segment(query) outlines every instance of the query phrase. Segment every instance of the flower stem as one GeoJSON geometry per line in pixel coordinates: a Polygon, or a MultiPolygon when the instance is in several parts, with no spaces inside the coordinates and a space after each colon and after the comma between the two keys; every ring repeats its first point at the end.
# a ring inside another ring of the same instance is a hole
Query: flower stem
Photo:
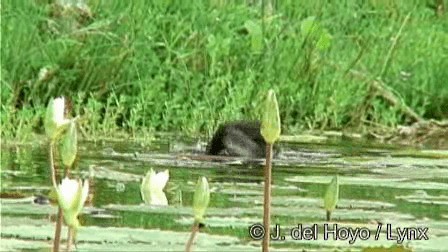
{"type": "MultiPolygon", "coordinates": [[[[62,209],[58,206],[58,211],[56,223],[54,239],[53,244],[53,252],[59,252],[60,242],[62,224],[62,220],[63,216],[62,209]]],[[[56,175],[56,173],[54,165],[54,142],[52,141],[50,142],[49,153],[52,183],[54,188],[57,188],[56,175]]]]}
{"type": "Polygon", "coordinates": [[[67,252],[70,252],[71,248],[72,241],[73,235],[73,228],[69,227],[68,226],[67,241],[67,252]]]}
{"type": "Polygon", "coordinates": [[[56,190],[57,186],[56,177],[56,173],[54,165],[54,143],[52,140],[50,143],[49,153],[50,159],[51,177],[53,186],[56,190]]]}
{"type": "Polygon", "coordinates": [[[263,223],[265,230],[265,234],[262,245],[262,251],[264,252],[268,252],[269,250],[270,234],[270,217],[271,195],[271,183],[272,153],[272,144],[267,143],[266,146],[266,161],[264,173],[265,180],[264,185],[264,210],[263,223]]]}
{"type": "Polygon", "coordinates": [[[195,221],[192,227],[192,229],[190,237],[187,243],[185,251],[187,252],[191,252],[192,250],[192,245],[197,232],[199,231],[199,223],[196,221],[195,221]]]}
{"type": "MultiPolygon", "coordinates": [[[[62,210],[58,205],[58,211],[55,229],[55,232],[53,246],[53,252],[59,252],[60,244],[61,233],[63,218],[63,214],[62,210]]],[[[54,162],[54,143],[52,140],[50,143],[50,149],[49,153],[50,159],[51,177],[53,186],[55,188],[57,188],[56,170],[55,171],[54,162]]],[[[69,176],[69,168],[66,168],[65,172],[65,176],[69,176]]],[[[67,248],[69,248],[69,245],[67,245],[67,248]]]]}
{"type": "Polygon", "coordinates": [[[57,252],[59,251],[60,243],[61,232],[62,224],[62,219],[63,217],[62,210],[59,206],[58,209],[58,211],[56,223],[54,239],[53,248],[53,252],[57,252]]]}

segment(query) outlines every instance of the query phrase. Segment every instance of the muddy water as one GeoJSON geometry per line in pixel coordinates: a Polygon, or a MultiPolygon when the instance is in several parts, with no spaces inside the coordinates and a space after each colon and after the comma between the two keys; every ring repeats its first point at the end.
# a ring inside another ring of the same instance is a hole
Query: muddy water
{"type": "MultiPolygon", "coordinates": [[[[353,251],[386,248],[408,248],[418,251],[445,251],[448,246],[448,150],[414,149],[395,146],[368,145],[361,143],[329,142],[325,144],[283,144],[281,155],[273,160],[272,222],[275,233],[279,232],[279,240],[271,242],[273,250],[333,251],[337,249],[353,251]],[[340,198],[331,222],[326,222],[323,198],[327,185],[335,174],[339,176],[340,198]],[[305,237],[305,231],[313,234],[305,237]]],[[[193,221],[191,208],[194,186],[199,176],[207,176],[212,191],[211,200],[205,219],[206,226],[196,239],[195,251],[261,251],[260,242],[250,236],[249,231],[254,224],[262,223],[263,183],[263,160],[249,160],[238,158],[215,160],[200,155],[204,145],[197,145],[195,141],[185,142],[165,140],[153,142],[149,147],[123,142],[81,142],[77,169],[72,172],[73,176],[90,177],[91,195],[80,219],[81,225],[77,240],[77,251],[163,251],[183,250],[193,221]],[[170,179],[165,190],[170,206],[162,207],[144,205],[140,196],[140,183],[143,176],[151,168],[160,171],[169,169],[170,179]]],[[[26,146],[2,147],[1,164],[2,193],[1,206],[1,251],[50,251],[55,219],[56,207],[45,200],[51,190],[50,173],[45,146],[40,144],[26,146]]]]}

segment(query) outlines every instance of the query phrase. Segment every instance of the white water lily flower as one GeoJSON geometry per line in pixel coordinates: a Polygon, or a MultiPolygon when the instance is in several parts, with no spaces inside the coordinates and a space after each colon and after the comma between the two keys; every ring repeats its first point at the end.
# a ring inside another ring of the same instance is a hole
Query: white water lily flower
{"type": "Polygon", "coordinates": [[[146,204],[153,205],[168,205],[168,201],[165,194],[163,190],[166,185],[169,178],[169,171],[167,170],[157,173],[151,168],[143,179],[140,189],[141,191],[141,196],[143,200],[146,204]]]}
{"type": "Polygon", "coordinates": [[[45,131],[47,135],[51,140],[55,140],[60,134],[63,131],[64,127],[68,125],[71,120],[64,118],[65,102],[64,97],[58,97],[49,101],[46,112],[44,125],[45,127],[45,131]]]}
{"type": "Polygon", "coordinates": [[[70,179],[66,176],[56,190],[58,198],[58,202],[63,212],[64,219],[67,225],[76,229],[79,225],[77,217],[81,211],[87,198],[89,189],[89,184],[87,179],[82,183],[80,179],[70,179]]]}

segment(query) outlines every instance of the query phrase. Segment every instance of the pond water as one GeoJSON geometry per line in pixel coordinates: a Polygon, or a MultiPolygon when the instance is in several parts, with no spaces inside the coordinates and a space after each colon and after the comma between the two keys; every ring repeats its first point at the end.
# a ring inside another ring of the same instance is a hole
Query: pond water
{"type": "MultiPolygon", "coordinates": [[[[332,141],[324,144],[307,144],[289,143],[281,144],[282,153],[273,160],[272,225],[278,224],[283,240],[271,241],[272,250],[343,251],[381,251],[387,247],[396,251],[445,251],[448,246],[448,151],[440,150],[406,148],[398,146],[332,141]],[[332,220],[327,223],[322,201],[327,185],[337,173],[340,186],[338,205],[332,214],[332,220]],[[303,227],[316,227],[317,234],[307,241],[296,232],[291,237],[291,230],[297,230],[299,224],[303,227]],[[409,234],[400,241],[399,234],[403,230],[409,234]],[[330,231],[336,228],[337,223],[338,237],[333,236],[330,231]],[[358,236],[349,236],[347,232],[358,232],[358,236]],[[329,239],[323,239],[326,231],[329,239]]],[[[212,191],[210,204],[205,217],[205,226],[196,238],[194,251],[261,251],[261,241],[253,240],[249,234],[249,226],[262,222],[263,208],[263,160],[250,160],[239,158],[211,160],[198,153],[205,148],[196,141],[180,141],[174,138],[165,137],[146,146],[122,142],[81,142],[76,170],[72,171],[73,176],[90,177],[91,194],[80,218],[81,226],[77,239],[77,251],[183,251],[188,238],[193,218],[191,205],[195,183],[199,176],[207,176],[212,191]],[[150,167],[157,171],[169,170],[170,179],[165,190],[170,205],[166,207],[144,205],[140,195],[140,182],[150,167]]],[[[1,157],[1,251],[51,251],[57,208],[51,203],[36,204],[36,199],[49,194],[51,188],[50,173],[45,143],[23,146],[2,144],[1,157]]],[[[66,237],[67,230],[63,229],[62,238],[66,237]]]]}

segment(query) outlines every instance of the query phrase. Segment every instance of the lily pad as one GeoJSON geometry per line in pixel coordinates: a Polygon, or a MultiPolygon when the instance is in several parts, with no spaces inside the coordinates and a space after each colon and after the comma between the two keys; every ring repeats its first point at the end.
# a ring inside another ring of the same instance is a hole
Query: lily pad
{"type": "MultiPolygon", "coordinates": [[[[288,206],[311,207],[322,207],[323,205],[321,198],[296,197],[284,196],[277,196],[272,199],[272,205],[279,206],[288,206]]],[[[395,205],[390,203],[377,201],[359,200],[354,200],[342,199],[337,203],[338,208],[357,209],[382,209],[394,207],[395,205]]],[[[248,202],[255,204],[262,205],[263,203],[263,197],[254,197],[246,196],[244,197],[240,197],[229,199],[230,201],[247,203],[248,202]]]]}
{"type": "Polygon", "coordinates": [[[388,175],[396,177],[400,176],[401,177],[409,178],[414,179],[428,179],[440,177],[444,177],[448,178],[448,168],[436,168],[418,167],[413,166],[409,167],[394,167],[380,168],[370,169],[371,172],[380,174],[384,175],[388,175]],[[402,172],[405,170],[407,172],[402,172]]]}
{"type": "MultiPolygon", "coordinates": [[[[350,177],[340,176],[339,181],[340,185],[357,185],[375,187],[385,187],[407,189],[429,189],[448,190],[448,183],[429,182],[421,181],[412,181],[408,179],[404,178],[389,178],[378,176],[350,177]]],[[[285,180],[290,182],[311,183],[317,183],[322,184],[327,182],[331,177],[329,176],[294,176],[296,177],[285,178],[285,180]]]]}
{"type": "MultiPolygon", "coordinates": [[[[77,240],[77,251],[90,251],[94,248],[101,250],[109,250],[116,251],[121,248],[126,251],[141,251],[143,247],[151,250],[164,251],[181,250],[185,249],[185,244],[189,237],[189,232],[179,232],[154,229],[125,228],[88,226],[84,226],[79,229],[77,240]]],[[[52,237],[54,233],[54,225],[49,223],[41,225],[34,225],[20,224],[24,221],[19,221],[17,225],[8,225],[2,226],[1,233],[2,237],[12,237],[23,240],[45,241],[52,237]]],[[[229,236],[212,235],[205,233],[199,233],[196,238],[195,245],[195,250],[216,250],[221,251],[237,249],[245,250],[254,250],[255,248],[251,246],[243,245],[237,238],[229,236]]],[[[29,243],[19,244],[8,245],[17,248],[30,247],[29,243]]],[[[62,234],[68,233],[64,225],[62,234]]],[[[44,247],[49,247],[49,243],[44,247]]]]}
{"type": "MultiPolygon", "coordinates": [[[[205,218],[205,221],[207,225],[213,227],[213,228],[218,227],[243,228],[245,229],[252,225],[252,224],[260,222],[260,218],[237,217],[233,216],[234,217],[228,217],[220,216],[218,217],[213,216],[205,218]]],[[[191,226],[194,221],[194,217],[188,218],[182,217],[184,218],[177,219],[176,222],[183,225],[190,226],[191,226]]]]}
{"type": "Polygon", "coordinates": [[[442,205],[448,205],[448,195],[444,195],[436,196],[428,195],[425,191],[419,190],[417,192],[416,190],[413,194],[407,195],[397,196],[394,198],[401,199],[402,199],[408,202],[416,203],[442,205]]]}
{"type": "Polygon", "coordinates": [[[132,182],[139,181],[144,177],[142,176],[124,172],[117,171],[100,166],[91,166],[92,171],[95,178],[102,179],[106,179],[115,181],[132,182]]]}

